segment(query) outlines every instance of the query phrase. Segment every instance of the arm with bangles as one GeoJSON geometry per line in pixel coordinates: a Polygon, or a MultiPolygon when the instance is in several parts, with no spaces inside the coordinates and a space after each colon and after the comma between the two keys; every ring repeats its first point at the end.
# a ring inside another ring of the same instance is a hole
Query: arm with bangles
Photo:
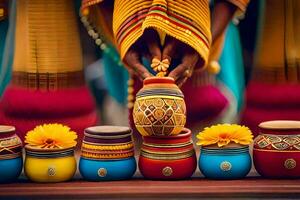
{"type": "Polygon", "coordinates": [[[214,2],[214,6],[212,12],[211,26],[212,38],[212,43],[210,52],[209,61],[207,67],[209,72],[215,74],[219,72],[220,68],[218,61],[223,49],[223,45],[225,37],[225,33],[228,25],[233,18],[239,19],[244,13],[249,2],[249,0],[215,0],[214,2]]]}
{"type": "MultiPolygon", "coordinates": [[[[131,75],[135,75],[142,80],[147,77],[153,76],[150,73],[142,63],[142,57],[152,58],[156,55],[160,53],[160,48],[159,39],[156,31],[148,29],[144,32],[143,36],[138,39],[130,48],[126,54],[123,60],[124,65],[128,71],[131,75]]],[[[91,19],[96,27],[99,25],[101,26],[102,32],[104,32],[106,39],[111,43],[117,46],[113,33],[113,22],[114,6],[115,0],[82,0],[81,11],[83,15],[87,16],[91,13],[98,13],[98,18],[91,19]]]]}
{"type": "MultiPolygon", "coordinates": [[[[154,30],[150,30],[144,34],[141,41],[145,40],[149,50],[148,57],[150,59],[156,58],[160,60],[164,60],[166,59],[170,61],[175,58],[181,60],[181,63],[174,69],[167,75],[175,79],[176,83],[180,86],[191,76],[193,71],[196,66],[203,66],[204,62],[196,50],[187,44],[179,40],[174,37],[168,35],[166,36],[164,46],[160,46],[158,34],[154,30]]],[[[249,1],[247,0],[216,0],[215,3],[214,9],[212,12],[211,26],[212,42],[212,46],[216,40],[223,35],[229,23],[238,11],[244,12],[249,1]]],[[[139,63],[140,57],[134,53],[139,51],[128,51],[125,58],[135,69],[138,73],[139,77],[146,78],[145,74],[149,76],[149,74],[144,67],[140,61],[139,63]]],[[[135,49],[134,45],[131,49],[135,49]]],[[[137,47],[138,49],[138,43],[136,43],[137,47]]]]}
{"type": "MultiPolygon", "coordinates": [[[[175,79],[179,85],[182,85],[192,74],[196,66],[203,66],[203,63],[198,63],[202,61],[201,60],[198,53],[194,49],[179,41],[174,38],[167,38],[165,46],[163,52],[163,58],[169,58],[175,57],[176,54],[175,49],[183,49],[181,55],[182,63],[177,66],[169,75],[175,79]]],[[[215,41],[221,37],[225,31],[227,26],[234,16],[238,9],[238,7],[232,2],[236,2],[241,5],[239,0],[216,0],[214,8],[212,12],[211,26],[212,42],[211,46],[213,47],[215,41]]]]}
{"type": "MultiPolygon", "coordinates": [[[[204,67],[207,61],[211,40],[210,23],[208,7],[208,1],[202,0],[191,0],[184,3],[187,9],[182,5],[178,5],[178,1],[171,1],[167,3],[163,1],[147,1],[140,3],[132,0],[127,2],[118,1],[114,1],[114,6],[112,9],[112,1],[110,1],[111,9],[102,9],[105,18],[110,17],[107,21],[115,23],[114,37],[114,41],[121,51],[123,46],[123,61],[130,74],[131,73],[142,79],[146,78],[152,75],[142,63],[142,57],[146,57],[150,62],[155,58],[161,61],[168,60],[169,64],[174,59],[179,60],[180,64],[167,75],[173,77],[179,86],[183,84],[192,74],[196,66],[204,67]],[[127,41],[128,36],[124,33],[131,28],[126,24],[131,24],[132,19],[136,20],[144,24],[137,28],[143,33],[134,42],[130,44],[131,39],[135,37],[133,33],[127,41]],[[156,12],[166,9],[161,16],[166,16],[166,20],[159,21],[155,21],[155,15],[152,9],[156,12]],[[146,18],[140,13],[145,13],[141,7],[137,6],[139,4],[150,8],[146,14],[146,18]],[[164,43],[161,43],[162,39],[157,30],[165,31],[164,43]],[[194,5],[199,9],[205,9],[193,12],[193,14],[188,11],[194,8],[190,5],[194,5]],[[124,14],[125,8],[131,10],[129,15],[124,14]],[[177,10],[184,15],[176,14],[177,10]],[[195,38],[202,38],[202,42],[195,38]],[[178,28],[176,20],[179,20],[178,28]],[[168,15],[175,15],[175,18],[168,15]],[[164,25],[164,21],[169,22],[164,25]],[[184,32],[181,30],[184,26],[184,32]],[[127,37],[125,40],[121,39],[125,37],[127,37]],[[126,44],[129,49],[125,48],[126,44]],[[125,19],[131,19],[128,21],[125,19]]],[[[240,8],[241,3],[248,0],[217,0],[215,6],[215,11],[213,12],[212,31],[213,42],[223,33],[238,7],[240,8]]],[[[105,5],[104,1],[96,0],[97,3],[101,2],[98,6],[105,5]]],[[[114,28],[110,26],[109,29],[111,30],[114,28]]],[[[91,0],[89,0],[83,0],[87,2],[91,0]]]]}

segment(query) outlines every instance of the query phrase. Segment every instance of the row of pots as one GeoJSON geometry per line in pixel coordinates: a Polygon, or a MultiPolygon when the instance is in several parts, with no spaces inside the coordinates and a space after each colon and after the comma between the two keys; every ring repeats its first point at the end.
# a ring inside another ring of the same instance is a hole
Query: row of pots
{"type": "MultiPolygon", "coordinates": [[[[82,145],[81,157],[79,163],[79,170],[82,176],[87,180],[93,181],[110,180],[119,180],[128,179],[132,177],[136,170],[136,162],[134,157],[134,153],[131,128],[123,127],[105,127],[94,127],[86,129],[84,139],[82,145]]],[[[278,121],[276,122],[267,122],[260,125],[260,135],[255,139],[253,151],[253,159],[256,170],[263,176],[273,178],[300,178],[300,122],[293,123],[278,121]]],[[[139,169],[144,177],[150,179],[180,179],[189,178],[195,171],[197,164],[196,156],[191,138],[191,131],[185,128],[180,134],[172,136],[150,136],[144,137],[144,141],[142,146],[139,161],[139,169]]],[[[73,149],[41,149],[25,146],[26,157],[24,167],[25,174],[30,180],[38,182],[56,182],[65,181],[71,179],[76,171],[77,167],[73,149]]],[[[251,168],[252,164],[248,146],[238,146],[230,145],[226,148],[208,147],[202,147],[199,160],[199,167],[201,171],[207,178],[218,179],[235,179],[242,178],[247,175],[251,168]]],[[[0,126],[0,178],[0,182],[9,182],[15,180],[20,174],[23,168],[22,151],[22,145],[21,141],[15,133],[15,128],[8,126],[0,126]]]]}

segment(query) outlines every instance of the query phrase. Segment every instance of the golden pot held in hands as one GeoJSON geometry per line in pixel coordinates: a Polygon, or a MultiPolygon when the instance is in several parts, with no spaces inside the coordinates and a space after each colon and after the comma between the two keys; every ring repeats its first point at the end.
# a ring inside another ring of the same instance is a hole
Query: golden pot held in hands
{"type": "Polygon", "coordinates": [[[145,79],[143,88],[137,93],[135,104],[134,103],[133,117],[135,125],[140,134],[144,136],[157,135],[172,135],[179,134],[185,126],[186,120],[186,107],[183,94],[175,83],[173,78],[167,77],[151,77],[145,79]]]}

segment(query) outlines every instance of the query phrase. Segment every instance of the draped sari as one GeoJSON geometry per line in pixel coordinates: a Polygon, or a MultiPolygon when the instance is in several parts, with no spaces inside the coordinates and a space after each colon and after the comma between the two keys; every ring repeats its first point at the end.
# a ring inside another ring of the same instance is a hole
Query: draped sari
{"type": "Polygon", "coordinates": [[[4,92],[0,102],[0,124],[14,125],[21,136],[25,135],[27,131],[33,128],[37,125],[45,123],[62,123],[68,125],[74,130],[82,135],[84,128],[95,124],[97,119],[94,102],[84,82],[83,72],[82,55],[78,28],[77,25],[76,14],[73,0],[14,0],[12,3],[11,15],[15,18],[15,22],[10,24],[9,29],[14,30],[8,35],[14,39],[10,41],[8,39],[4,51],[9,51],[13,47],[14,51],[12,63],[3,63],[2,68],[9,68],[12,64],[12,79],[10,84],[4,92]]]}
{"type": "Polygon", "coordinates": [[[258,135],[258,125],[261,121],[286,119],[295,120],[300,120],[300,69],[300,2],[296,0],[265,0],[260,2],[260,8],[258,30],[258,38],[255,53],[254,63],[252,77],[247,89],[247,103],[243,114],[242,123],[248,125],[258,135]]]}
{"type": "MultiPolygon", "coordinates": [[[[224,40],[220,39],[218,43],[215,47],[214,55],[210,55],[211,45],[210,19],[209,2],[205,0],[192,1],[160,0],[137,1],[131,0],[126,1],[118,0],[114,1],[88,0],[83,0],[81,10],[82,20],[88,30],[90,35],[95,39],[96,45],[98,40],[100,49],[104,51],[102,60],[106,73],[105,77],[108,82],[107,85],[111,95],[121,104],[126,103],[126,99],[123,98],[127,93],[125,86],[128,75],[120,62],[130,47],[142,34],[146,28],[154,28],[159,33],[162,44],[166,34],[176,38],[190,46],[196,50],[203,61],[203,66],[196,66],[196,70],[205,68],[211,60],[218,60],[222,52],[224,40]],[[108,6],[113,14],[111,19],[107,18],[108,6]]],[[[242,101],[243,86],[237,87],[236,84],[243,84],[243,78],[239,78],[234,75],[243,76],[240,47],[237,40],[232,40],[238,38],[238,34],[234,25],[231,24],[229,34],[231,39],[226,41],[226,49],[230,52],[234,51],[231,58],[227,59],[223,56],[221,60],[228,65],[235,65],[234,70],[230,71],[230,66],[224,71],[232,72],[230,76],[227,76],[227,72],[221,71],[218,79],[223,81],[224,85],[230,85],[228,91],[234,91],[228,95],[216,87],[210,85],[216,83],[216,76],[206,72],[202,73],[195,73],[193,77],[184,85],[182,89],[185,94],[187,105],[192,107],[188,109],[188,120],[198,122],[216,117],[226,109],[230,107],[234,107],[234,115],[236,115],[242,101]],[[235,102],[233,106],[228,106],[231,102],[235,102]],[[236,100],[232,101],[231,97],[236,100]]],[[[242,0],[234,0],[228,1],[238,7],[237,16],[245,11],[248,1],[242,0]]],[[[136,93],[142,84],[135,80],[134,87],[134,92],[128,96],[128,107],[131,108],[133,104],[135,91],[136,93]]],[[[145,61],[145,65],[150,64],[145,61]]],[[[133,89],[129,88],[130,93],[133,89]]]]}

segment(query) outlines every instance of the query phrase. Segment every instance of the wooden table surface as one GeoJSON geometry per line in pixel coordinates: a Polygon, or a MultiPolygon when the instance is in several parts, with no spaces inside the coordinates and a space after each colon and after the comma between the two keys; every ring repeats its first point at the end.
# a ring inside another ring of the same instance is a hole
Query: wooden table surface
{"type": "MultiPolygon", "coordinates": [[[[193,178],[189,180],[179,181],[156,181],[144,180],[137,175],[134,179],[126,181],[104,182],[87,182],[82,180],[78,175],[71,182],[46,184],[31,183],[22,176],[18,183],[4,184],[0,184],[0,199],[7,199],[11,198],[16,199],[89,199],[153,199],[197,199],[201,198],[246,199],[254,199],[267,198],[271,199],[278,198],[300,198],[300,180],[269,180],[256,176],[255,172],[251,172],[249,177],[242,180],[231,180],[223,181],[209,180],[202,178],[193,178]]],[[[196,176],[200,176],[200,172],[196,172],[196,176]]]]}
{"type": "Polygon", "coordinates": [[[4,184],[0,184],[0,199],[23,199],[70,199],[74,200],[79,199],[140,199],[144,200],[151,199],[214,199],[267,199],[300,199],[300,180],[278,180],[264,179],[258,175],[253,166],[247,178],[240,180],[212,180],[204,179],[198,168],[192,178],[188,180],[174,181],[158,181],[144,180],[138,170],[132,180],[107,182],[89,182],[82,180],[78,170],[72,181],[61,183],[33,183],[27,180],[23,173],[17,183],[4,184]]]}

